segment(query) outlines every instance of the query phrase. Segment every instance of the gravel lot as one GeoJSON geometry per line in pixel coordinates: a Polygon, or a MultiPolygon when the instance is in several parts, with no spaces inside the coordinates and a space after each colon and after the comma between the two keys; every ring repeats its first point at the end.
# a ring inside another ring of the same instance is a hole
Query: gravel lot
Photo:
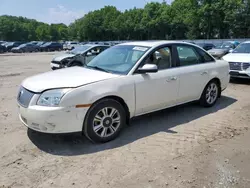
{"type": "Polygon", "coordinates": [[[47,135],[31,131],[21,124],[18,118],[16,102],[16,96],[19,85],[24,78],[41,72],[50,71],[49,63],[55,53],[35,53],[31,54],[6,54],[0,55],[0,159],[0,187],[35,187],[70,187],[93,188],[100,187],[104,188],[113,187],[121,188],[126,187],[137,187],[153,188],[158,187],[189,188],[231,188],[244,187],[249,188],[250,178],[250,149],[249,145],[250,137],[250,81],[238,80],[231,83],[215,107],[207,109],[201,107],[196,104],[190,104],[165,110],[134,119],[117,140],[108,143],[96,145],[91,143],[79,134],[63,135],[47,135]]]}

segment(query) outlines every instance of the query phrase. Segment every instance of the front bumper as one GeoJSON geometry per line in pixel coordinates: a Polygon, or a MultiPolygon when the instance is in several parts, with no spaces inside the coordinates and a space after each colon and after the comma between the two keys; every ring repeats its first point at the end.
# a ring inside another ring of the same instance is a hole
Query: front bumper
{"type": "Polygon", "coordinates": [[[50,65],[52,70],[56,70],[58,69],[65,68],[60,65],[61,64],[53,63],[51,62],[50,65]]]}
{"type": "Polygon", "coordinates": [[[36,131],[46,133],[66,133],[81,132],[85,116],[88,110],[88,108],[84,108],[66,107],[68,108],[60,107],[46,107],[40,106],[34,105],[36,106],[30,106],[27,108],[18,105],[19,113],[19,117],[22,123],[29,128],[36,131]]]}
{"type": "Polygon", "coordinates": [[[250,70],[240,71],[238,71],[230,70],[230,77],[235,78],[243,78],[250,79],[250,70]]]}

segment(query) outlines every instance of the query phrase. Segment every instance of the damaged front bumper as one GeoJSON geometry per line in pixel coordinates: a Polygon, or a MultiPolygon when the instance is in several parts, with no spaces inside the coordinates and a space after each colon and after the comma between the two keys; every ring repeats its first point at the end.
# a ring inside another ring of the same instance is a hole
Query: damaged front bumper
{"type": "Polygon", "coordinates": [[[29,106],[28,108],[18,105],[19,113],[19,117],[22,123],[29,128],[36,131],[46,133],[66,133],[81,132],[85,116],[88,110],[88,108],[62,107],[50,107],[36,106],[38,105],[33,106],[29,106]]]}

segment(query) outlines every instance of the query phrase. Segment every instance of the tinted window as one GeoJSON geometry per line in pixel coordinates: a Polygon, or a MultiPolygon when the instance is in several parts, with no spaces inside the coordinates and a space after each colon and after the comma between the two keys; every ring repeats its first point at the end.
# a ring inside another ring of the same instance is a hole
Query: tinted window
{"type": "Polygon", "coordinates": [[[198,64],[201,62],[200,59],[200,57],[194,49],[193,47],[185,46],[177,46],[177,50],[180,63],[180,66],[186,66],[198,64]]]}

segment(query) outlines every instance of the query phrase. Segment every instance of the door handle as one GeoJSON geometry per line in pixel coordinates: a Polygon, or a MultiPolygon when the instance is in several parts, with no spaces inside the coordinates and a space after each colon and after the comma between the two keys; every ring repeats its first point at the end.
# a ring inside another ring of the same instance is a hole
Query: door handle
{"type": "Polygon", "coordinates": [[[170,77],[168,80],[167,78],[167,82],[174,81],[178,80],[177,79],[177,77],[173,76],[174,77],[170,77]]]}
{"type": "Polygon", "coordinates": [[[201,73],[201,75],[205,75],[208,74],[208,71],[205,71],[201,73]]]}

